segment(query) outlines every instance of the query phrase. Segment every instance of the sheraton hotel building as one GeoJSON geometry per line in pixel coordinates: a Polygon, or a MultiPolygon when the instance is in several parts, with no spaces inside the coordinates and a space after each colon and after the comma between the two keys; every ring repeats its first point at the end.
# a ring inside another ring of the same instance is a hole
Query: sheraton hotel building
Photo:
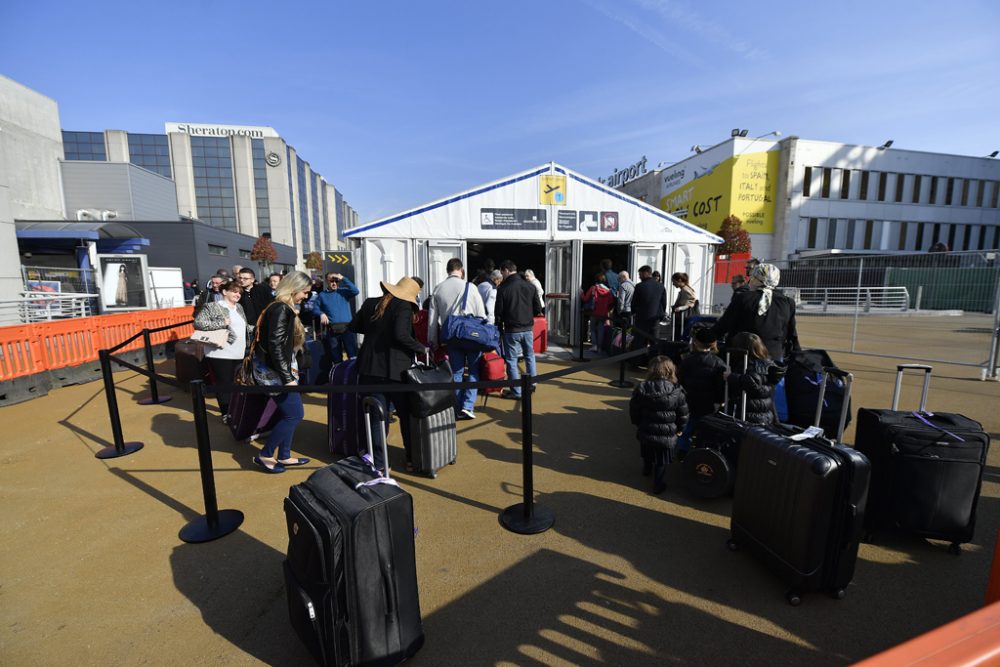
{"type": "MultiPolygon", "coordinates": [[[[300,258],[311,252],[338,249],[342,231],[357,224],[357,215],[337,188],[318,173],[270,127],[167,122],[164,134],[140,134],[117,130],[98,132],[62,131],[65,165],[69,168],[76,161],[127,163],[141,167],[173,182],[177,214],[223,229],[255,237],[268,233],[273,242],[296,248],[300,258]]],[[[69,175],[64,168],[64,179],[69,175]]]]}

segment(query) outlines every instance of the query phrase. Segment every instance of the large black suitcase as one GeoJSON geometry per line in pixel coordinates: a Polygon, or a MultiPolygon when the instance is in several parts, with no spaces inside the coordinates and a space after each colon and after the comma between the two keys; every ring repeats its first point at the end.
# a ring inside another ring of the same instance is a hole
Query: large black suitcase
{"type": "Polygon", "coordinates": [[[895,527],[921,537],[951,541],[950,549],[957,554],[962,543],[970,542],[974,535],[976,511],[990,440],[978,422],[958,414],[927,412],[926,405],[932,368],[924,365],[902,364],[897,367],[897,376],[891,409],[859,409],[855,447],[867,455],[872,464],[872,480],[866,526],[870,532],[880,528],[895,527]],[[911,369],[924,371],[924,380],[919,411],[897,411],[903,372],[911,369]]]}
{"type": "MultiPolygon", "coordinates": [[[[748,426],[741,448],[732,511],[730,549],[742,548],[753,554],[788,585],[787,600],[796,606],[805,592],[825,591],[841,599],[853,577],[863,524],[870,474],[869,462],[863,454],[824,437],[808,436],[798,426],[748,426]]],[[[851,375],[843,372],[850,395],[851,375]]]]}
{"type": "MultiPolygon", "coordinates": [[[[370,421],[366,419],[369,448],[368,457],[349,457],[314,472],[306,481],[291,488],[284,504],[289,537],[288,553],[284,565],[290,620],[297,634],[321,665],[396,665],[417,652],[424,642],[420,612],[415,559],[412,498],[388,477],[374,469],[370,421]]],[[[385,417],[377,401],[367,397],[364,410],[376,409],[381,422],[385,417]]],[[[389,460],[383,444],[383,461],[389,460]]]]}

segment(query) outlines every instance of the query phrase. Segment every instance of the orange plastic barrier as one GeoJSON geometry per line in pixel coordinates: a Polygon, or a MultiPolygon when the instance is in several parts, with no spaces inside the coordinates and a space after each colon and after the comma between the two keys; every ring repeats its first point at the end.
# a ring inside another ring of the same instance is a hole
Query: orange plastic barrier
{"type": "MultiPolygon", "coordinates": [[[[49,370],[79,365],[97,360],[99,350],[112,347],[147,328],[151,329],[189,321],[192,315],[191,306],[175,308],[112,314],[23,325],[0,327],[0,382],[49,370]]],[[[193,329],[189,325],[151,334],[151,343],[155,345],[187,338],[193,329]]],[[[142,347],[144,341],[140,338],[124,348],[128,350],[142,347]]]]}
{"type": "Polygon", "coordinates": [[[1000,664],[1000,602],[986,607],[856,664],[855,667],[974,667],[1000,664]]]}

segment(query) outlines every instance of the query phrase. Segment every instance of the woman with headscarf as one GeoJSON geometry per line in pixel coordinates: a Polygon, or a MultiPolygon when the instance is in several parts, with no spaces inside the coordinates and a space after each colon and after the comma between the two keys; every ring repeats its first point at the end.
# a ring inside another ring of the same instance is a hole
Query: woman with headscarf
{"type": "MultiPolygon", "coordinates": [[[[395,284],[380,283],[384,295],[367,299],[358,311],[348,329],[365,337],[357,357],[358,381],[360,385],[387,385],[384,392],[373,394],[387,412],[387,397],[392,400],[399,417],[398,421],[406,455],[407,470],[411,470],[411,441],[409,411],[409,397],[404,393],[393,392],[393,388],[404,384],[403,373],[413,365],[414,358],[425,353],[425,348],[414,337],[413,317],[419,306],[418,300],[421,287],[413,278],[404,277],[395,284]]],[[[382,465],[380,443],[374,443],[376,463],[382,465]]],[[[372,435],[386,433],[377,425],[373,425],[372,435]]]]}
{"type": "Polygon", "coordinates": [[[765,345],[772,360],[780,362],[792,352],[800,350],[795,323],[795,304],[793,300],[774,290],[780,282],[780,271],[774,264],[759,264],[751,271],[748,291],[734,294],[733,300],[712,330],[718,338],[743,332],[755,333],[765,345]]]}
{"type": "MultiPolygon", "coordinates": [[[[299,372],[299,358],[305,345],[305,331],[298,315],[300,303],[310,295],[311,281],[308,275],[300,271],[293,271],[282,278],[276,287],[274,300],[260,316],[254,355],[285,386],[298,386],[299,372]]],[[[271,474],[285,472],[286,467],[304,465],[310,461],[306,458],[292,458],[291,453],[292,439],[296,428],[305,416],[301,393],[281,393],[274,397],[280,417],[258,456],[254,457],[253,462],[271,474]]]]}

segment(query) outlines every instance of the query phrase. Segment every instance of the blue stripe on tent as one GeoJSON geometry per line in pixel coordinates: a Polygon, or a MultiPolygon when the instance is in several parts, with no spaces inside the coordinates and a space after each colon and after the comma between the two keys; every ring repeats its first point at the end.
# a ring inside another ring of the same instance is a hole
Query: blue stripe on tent
{"type": "Polygon", "coordinates": [[[352,236],[360,232],[367,231],[436,209],[446,205],[516,183],[549,171],[550,167],[546,167],[524,175],[474,191],[459,195],[449,199],[414,210],[380,222],[374,223],[344,232],[345,237],[352,236]]]}
{"type": "Polygon", "coordinates": [[[556,166],[555,171],[568,176],[573,179],[581,183],[639,208],[644,211],[666,220],[672,224],[679,225],[687,229],[712,238],[721,242],[721,238],[701,228],[673,216],[670,216],[656,209],[644,207],[632,198],[621,194],[617,191],[597,185],[574,174],[571,174],[556,166]]]}

